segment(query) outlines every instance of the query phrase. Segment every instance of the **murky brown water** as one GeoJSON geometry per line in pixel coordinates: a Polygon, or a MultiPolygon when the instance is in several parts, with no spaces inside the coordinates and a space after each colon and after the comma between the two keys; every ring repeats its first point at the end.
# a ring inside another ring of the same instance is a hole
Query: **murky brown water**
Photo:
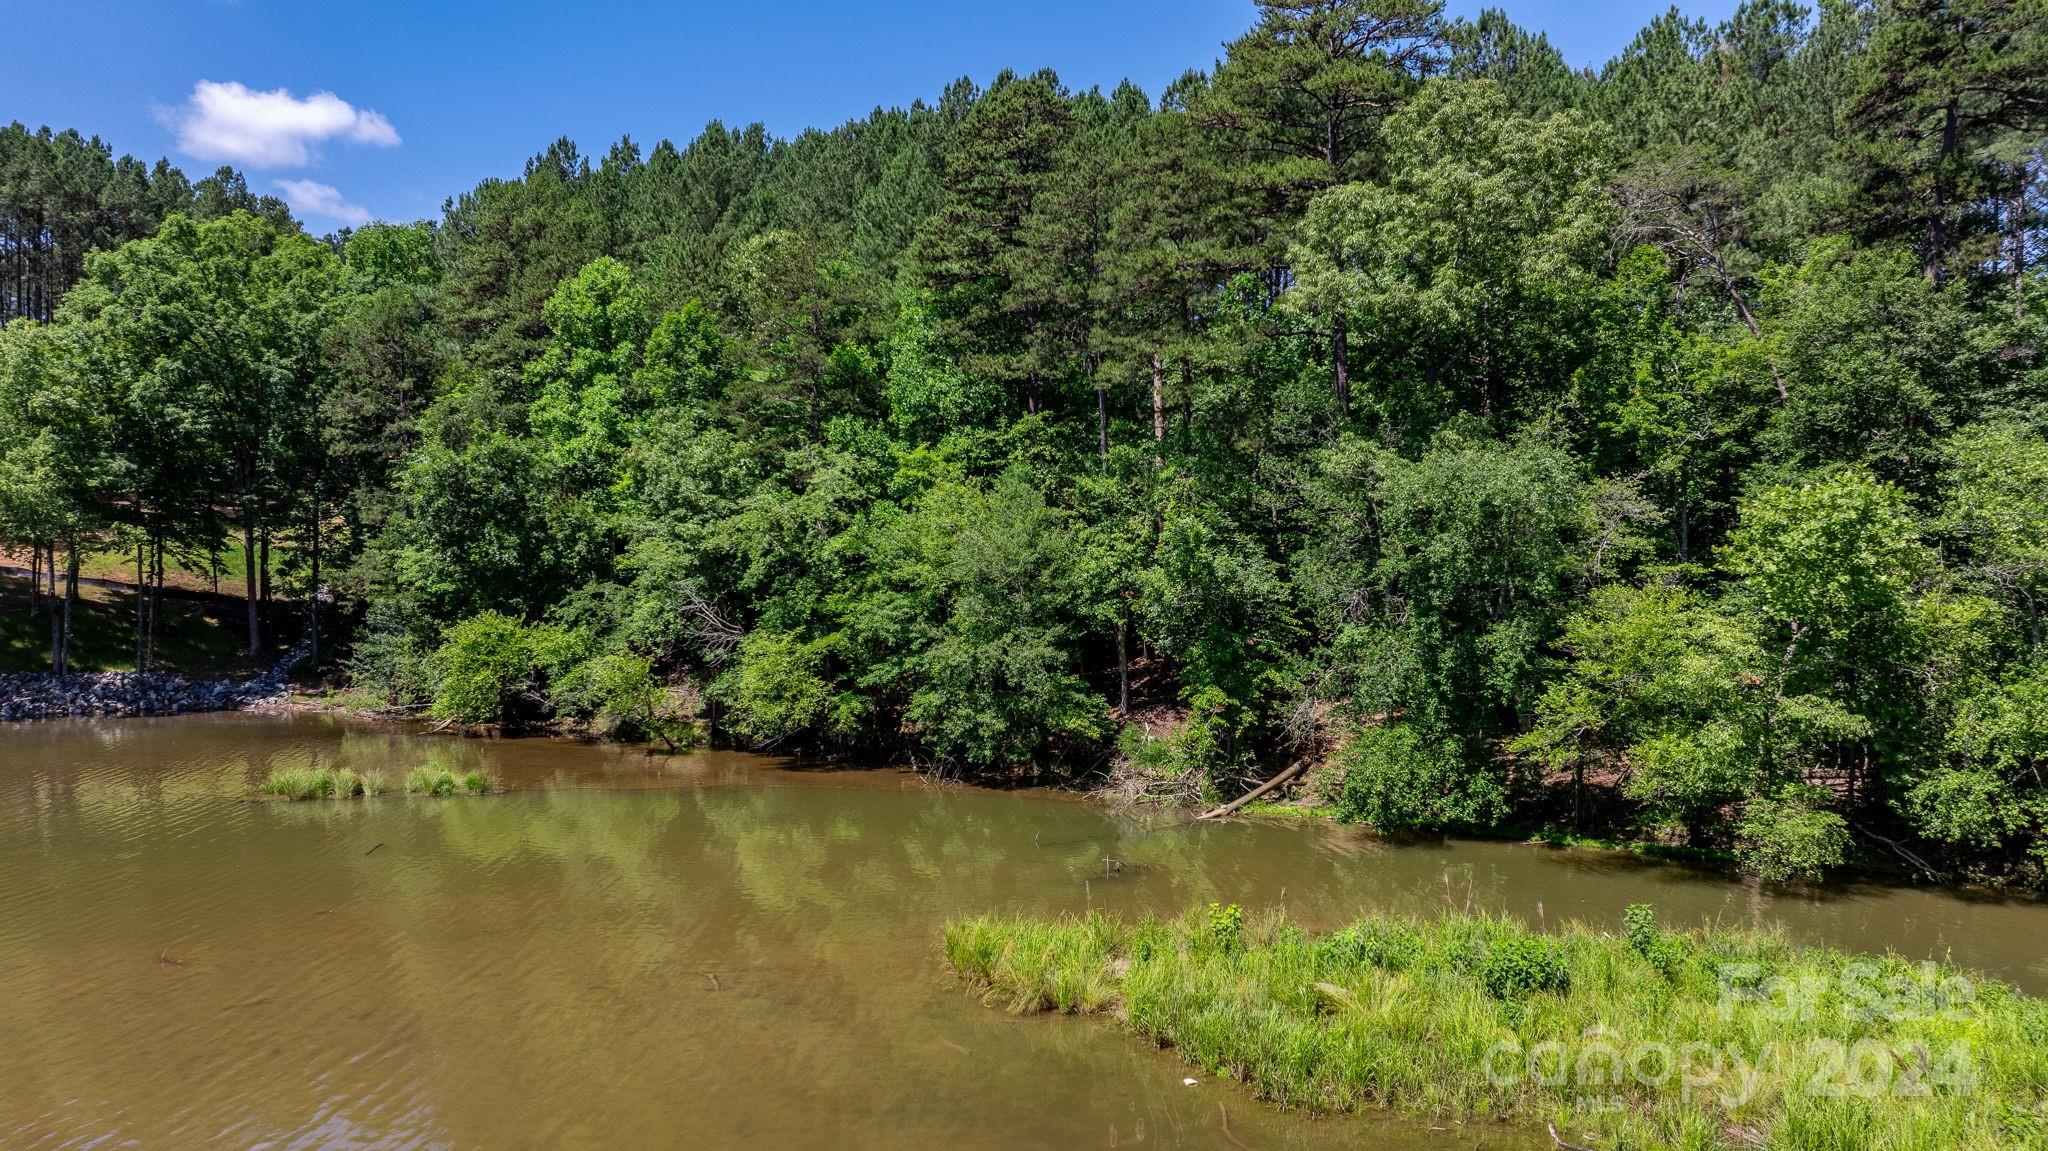
{"type": "Polygon", "coordinates": [[[948,974],[936,940],[945,917],[980,910],[1178,909],[1192,902],[1283,903],[1299,920],[1331,926],[1367,909],[1434,910],[1449,902],[1540,917],[1610,920],[1629,902],[1654,901],[1667,921],[1780,919],[1801,939],[1955,959],[2039,990],[2048,988],[2048,907],[1872,887],[1791,899],[1627,857],[1494,843],[1391,847],[1344,828],[1257,823],[1199,827],[1121,818],[1071,797],[938,787],[905,773],[804,771],[754,756],[708,755],[671,760],[553,741],[486,743],[368,729],[321,718],[217,717],[0,726],[0,1146],[533,1147],[1516,1147],[1526,1140],[1500,1129],[1367,1119],[1317,1120],[1276,1110],[1179,1062],[1094,1021],[1016,1018],[979,1006],[948,974]],[[274,766],[325,761],[396,776],[427,761],[492,769],[512,790],[489,798],[282,805],[244,798],[274,766]]]}

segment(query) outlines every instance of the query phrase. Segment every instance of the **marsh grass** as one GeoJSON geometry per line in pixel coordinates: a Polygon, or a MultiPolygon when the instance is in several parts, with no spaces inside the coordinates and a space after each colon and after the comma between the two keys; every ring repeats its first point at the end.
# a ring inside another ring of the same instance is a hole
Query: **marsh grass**
{"type": "Polygon", "coordinates": [[[1236,1078],[1271,1100],[1324,1113],[1380,1106],[1439,1118],[1503,1117],[1554,1124],[1565,1140],[1607,1148],[1761,1147],[1802,1151],[1914,1151],[2048,1147],[2048,1003],[1943,966],[1791,946],[1780,934],[1731,931],[1663,932],[1638,908],[1625,935],[1574,924],[1548,935],[1502,917],[1369,918],[1336,933],[1313,937],[1274,913],[1235,919],[1209,907],[1173,920],[974,918],[949,923],[944,944],[952,966],[1007,1010],[1105,1014],[1207,1071],[1236,1078]]]}
{"type": "Polygon", "coordinates": [[[495,782],[483,771],[456,773],[440,766],[427,765],[415,769],[408,774],[404,783],[406,793],[437,797],[445,797],[459,794],[484,795],[496,789],[495,782]]]}
{"type": "Polygon", "coordinates": [[[293,767],[275,770],[259,787],[260,794],[296,801],[357,798],[378,794],[384,788],[381,780],[348,769],[293,767]]]}

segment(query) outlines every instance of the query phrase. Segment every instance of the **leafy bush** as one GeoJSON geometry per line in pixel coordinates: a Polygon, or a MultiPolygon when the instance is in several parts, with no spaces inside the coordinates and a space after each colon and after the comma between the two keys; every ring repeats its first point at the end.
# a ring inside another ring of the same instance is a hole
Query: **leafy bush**
{"type": "Polygon", "coordinates": [[[432,713],[440,718],[471,724],[502,723],[514,719],[520,710],[521,696],[532,687],[536,664],[533,639],[521,621],[488,610],[447,628],[442,643],[433,658],[435,688],[432,713]]]}
{"type": "Polygon", "coordinates": [[[826,644],[804,642],[797,634],[762,629],[753,631],[741,642],[734,667],[717,681],[717,692],[730,709],[728,723],[734,731],[761,746],[772,746],[803,734],[826,722],[835,687],[823,677],[826,644]]]}
{"type": "Polygon", "coordinates": [[[608,654],[594,657],[572,665],[551,683],[549,695],[556,708],[589,722],[594,730],[611,737],[660,740],[673,750],[695,742],[696,727],[675,707],[647,659],[629,654],[608,654]]]}
{"type": "Polygon", "coordinates": [[[1220,952],[1228,954],[1242,949],[1244,936],[1244,913],[1241,906],[1234,903],[1226,905],[1211,903],[1209,907],[1208,925],[1210,943],[1220,952]]]}
{"type": "Polygon", "coordinates": [[[2031,805],[2038,813],[2039,803],[2028,805],[1999,774],[1979,767],[1948,771],[1938,771],[1917,782],[1904,796],[1902,807],[1921,833],[1942,842],[1981,849],[1997,848],[2007,837],[2028,827],[2031,805]]]}
{"type": "Polygon", "coordinates": [[[1829,870],[1843,864],[1850,844],[1846,820],[1824,807],[1830,796],[1818,787],[1796,785],[1780,791],[1776,796],[1749,802],[1740,820],[1737,857],[1745,869],[1762,878],[1781,881],[1793,878],[1820,879],[1829,870]]]}
{"type": "Polygon", "coordinates": [[[1631,946],[1638,954],[1648,955],[1657,935],[1654,906],[1648,904],[1632,904],[1624,910],[1624,934],[1631,946]]]}
{"type": "Polygon", "coordinates": [[[1387,971],[1403,971],[1412,966],[1423,953],[1423,939],[1405,924],[1375,920],[1351,926],[1325,937],[1319,944],[1320,957],[1327,966],[1342,969],[1368,966],[1387,971]]]}
{"type": "Polygon", "coordinates": [[[1500,1000],[1518,999],[1537,992],[1563,992],[1570,987],[1570,974],[1558,945],[1553,941],[1533,934],[1515,933],[1496,940],[1487,950],[1477,972],[1489,994],[1500,1000]]]}
{"type": "Polygon", "coordinates": [[[1339,754],[1345,776],[1337,805],[1339,819],[1364,822],[1384,832],[1437,831],[1494,823],[1506,812],[1506,786],[1494,764],[1469,762],[1457,740],[1429,734],[1407,723],[1359,731],[1339,754]]]}

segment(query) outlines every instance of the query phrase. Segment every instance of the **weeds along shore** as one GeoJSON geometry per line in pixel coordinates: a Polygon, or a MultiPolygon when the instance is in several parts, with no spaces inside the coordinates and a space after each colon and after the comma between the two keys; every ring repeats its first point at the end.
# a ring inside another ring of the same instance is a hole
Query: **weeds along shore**
{"type": "Polygon", "coordinates": [[[1727,930],[1662,931],[1648,906],[1631,907],[1613,932],[1577,923],[1548,934],[1511,919],[1456,914],[1436,919],[1369,917],[1333,934],[1310,934],[1280,915],[1214,905],[1171,919],[978,917],[951,922],[944,932],[947,959],[994,1007],[1107,1016],[1213,1074],[1235,1078],[1275,1103],[1324,1113],[1380,1108],[1429,1117],[1533,1123],[1563,1146],[1693,1149],[1766,1147],[1791,1151],[1944,1151],[2048,1146],[2048,1002],[1942,964],[1795,946],[1779,933],[1727,930]]]}

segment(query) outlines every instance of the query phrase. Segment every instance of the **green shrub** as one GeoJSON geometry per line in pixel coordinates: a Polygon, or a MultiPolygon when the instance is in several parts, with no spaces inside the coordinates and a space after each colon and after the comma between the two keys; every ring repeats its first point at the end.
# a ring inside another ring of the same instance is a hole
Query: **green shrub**
{"type": "Polygon", "coordinates": [[[666,689],[654,674],[650,660],[629,654],[615,653],[582,660],[565,669],[550,685],[550,698],[559,710],[589,722],[593,730],[610,738],[658,740],[673,750],[690,746],[698,735],[694,724],[674,706],[666,689]]]}
{"type": "Polygon", "coordinates": [[[1250,766],[1249,734],[1253,719],[1251,710],[1232,700],[1213,684],[1192,692],[1185,721],[1157,736],[1135,725],[1126,725],[1117,736],[1120,760],[1112,788],[1130,799],[1171,803],[1191,803],[1216,797],[1220,781],[1239,776],[1250,766]]]}
{"type": "Polygon", "coordinates": [[[1505,781],[1491,760],[1468,758],[1458,740],[1426,732],[1415,725],[1399,723],[1358,732],[1338,755],[1344,774],[1337,807],[1339,819],[1367,823],[1377,830],[1393,833],[1408,831],[1431,832],[1493,824],[1506,814],[1507,800],[1505,781]]]}
{"type": "Polygon", "coordinates": [[[522,622],[495,612],[484,612],[448,627],[433,659],[435,688],[432,712],[436,717],[469,724],[503,723],[515,718],[522,693],[533,684],[536,662],[532,639],[522,622]]]}
{"type": "Polygon", "coordinates": [[[823,676],[827,643],[806,643],[793,633],[756,630],[741,641],[734,666],[718,679],[717,690],[730,708],[729,727],[758,745],[769,746],[796,737],[827,723],[835,688],[823,676]]]}
{"type": "Polygon", "coordinates": [[[1624,933],[1632,948],[1639,954],[1648,956],[1657,936],[1654,907],[1649,904],[1632,904],[1624,910],[1624,933]]]}
{"type": "Polygon", "coordinates": [[[1781,881],[1794,878],[1819,879],[1845,861],[1850,841],[1846,820],[1825,807],[1831,797],[1819,787],[1792,786],[1770,798],[1754,800],[1747,804],[1740,820],[1737,857],[1744,869],[1765,879],[1781,881]]]}
{"type": "Polygon", "coordinates": [[[1342,970],[1367,967],[1390,971],[1407,970],[1417,962],[1423,951],[1422,938],[1404,924],[1374,921],[1351,926],[1325,937],[1317,946],[1324,966],[1342,970]]]}
{"type": "Polygon", "coordinates": [[[1226,905],[1211,903],[1209,907],[1209,940],[1220,953],[1229,954],[1242,949],[1244,936],[1244,915],[1242,907],[1234,903],[1226,905]]]}
{"type": "Polygon", "coordinates": [[[1488,993],[1500,1000],[1518,999],[1534,993],[1566,991],[1570,985],[1570,973],[1555,942],[1536,935],[1517,933],[1496,940],[1486,951],[1479,968],[1479,976],[1488,993]]]}

